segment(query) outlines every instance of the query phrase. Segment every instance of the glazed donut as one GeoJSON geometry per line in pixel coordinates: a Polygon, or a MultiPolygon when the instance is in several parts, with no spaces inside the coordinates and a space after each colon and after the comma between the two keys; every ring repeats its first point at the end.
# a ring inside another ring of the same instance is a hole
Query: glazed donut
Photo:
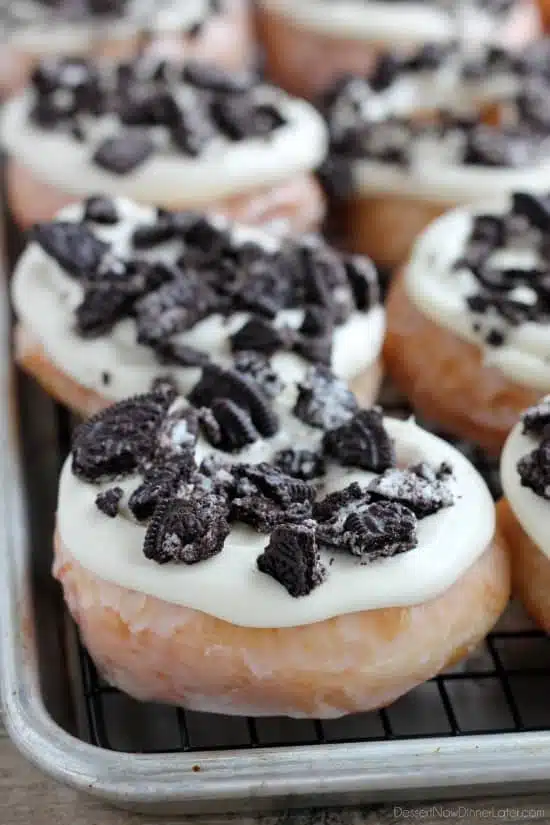
{"type": "Polygon", "coordinates": [[[550,397],[546,397],[523,414],[521,422],[515,426],[506,443],[501,460],[501,476],[505,498],[498,504],[498,522],[510,550],[512,581],[515,594],[524,604],[528,612],[546,632],[550,632],[550,548],[548,540],[547,520],[550,509],[550,456],[548,436],[550,432],[550,397]]]}
{"type": "Polygon", "coordinates": [[[419,238],[401,276],[392,284],[388,305],[388,333],[384,352],[388,370],[415,410],[447,432],[472,440],[497,456],[522,410],[536,402],[550,387],[547,280],[550,224],[549,197],[518,193],[486,208],[460,208],[436,220],[419,238]]]}
{"type": "Polygon", "coordinates": [[[266,52],[268,70],[272,80],[292,93],[311,99],[328,88],[344,74],[371,74],[381,54],[397,50],[405,56],[427,42],[443,44],[459,39],[471,48],[486,40],[519,50],[540,34],[540,19],[535,2],[528,0],[495,3],[482,0],[435,0],[427,3],[416,0],[346,0],[335,3],[329,0],[259,0],[258,18],[261,38],[266,52]]]}
{"type": "Polygon", "coordinates": [[[494,625],[509,598],[509,559],[495,531],[494,505],[483,481],[466,459],[448,444],[408,422],[384,419],[379,409],[361,410],[349,391],[324,368],[312,368],[304,383],[288,385],[269,402],[261,386],[215,367],[207,367],[189,396],[192,408],[165,383],[142,397],[119,403],[82,425],[60,479],[54,571],[89,651],[107,681],[140,699],[171,703],[195,710],[234,714],[329,718],[383,706],[469,653],[494,625]]]}
{"type": "Polygon", "coordinates": [[[97,193],[126,196],[169,209],[206,209],[223,213],[243,222],[279,224],[297,232],[317,229],[324,215],[324,198],[312,172],[324,159],[327,145],[326,130],[321,117],[310,105],[260,83],[253,73],[233,73],[192,61],[182,64],[149,55],[128,63],[104,64],[74,58],[42,62],[34,74],[31,88],[5,105],[0,124],[0,137],[9,155],[8,192],[11,209],[17,222],[24,228],[52,218],[63,205],[97,193]]]}
{"type": "Polygon", "coordinates": [[[37,225],[30,237],[30,243],[16,267],[12,282],[13,303],[19,323],[16,333],[16,359],[56,397],[80,414],[88,415],[121,398],[147,391],[157,377],[171,373],[183,393],[188,391],[208,359],[229,365],[234,357],[244,364],[251,353],[284,378],[300,378],[311,363],[325,363],[355,388],[366,404],[375,400],[381,375],[380,356],[386,323],[376,270],[368,260],[335,252],[316,236],[285,240],[262,230],[240,226],[219,217],[210,219],[198,213],[169,213],[119,198],[96,197],[67,208],[54,222],[37,225]]]}
{"type": "Polygon", "coordinates": [[[5,2],[0,5],[0,96],[24,87],[39,59],[63,54],[128,59],[144,49],[203,60],[236,70],[249,68],[256,58],[248,0],[188,0],[184,4],[168,0],[158,0],[153,4],[146,0],[96,0],[54,3],[43,0],[27,0],[27,2],[5,2]]]}
{"type": "Polygon", "coordinates": [[[329,125],[331,149],[322,175],[333,198],[332,220],[334,233],[348,248],[370,255],[378,264],[391,268],[404,263],[416,235],[436,216],[454,206],[520,190],[550,190],[550,163],[548,159],[550,98],[547,79],[550,68],[550,41],[542,40],[519,57],[494,48],[473,56],[454,47],[426,46],[406,61],[391,55],[381,58],[370,81],[355,76],[343,80],[327,95],[322,105],[329,125]]]}

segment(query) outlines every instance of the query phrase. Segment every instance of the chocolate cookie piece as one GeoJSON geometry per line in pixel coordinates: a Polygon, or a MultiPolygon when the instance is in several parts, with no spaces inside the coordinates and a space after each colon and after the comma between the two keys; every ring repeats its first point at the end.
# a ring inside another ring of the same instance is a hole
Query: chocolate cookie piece
{"type": "Polygon", "coordinates": [[[380,282],[376,268],[372,262],[367,257],[356,255],[349,255],[344,260],[346,273],[353,293],[357,309],[363,312],[369,310],[380,302],[381,293],[380,290],[380,282]]]}
{"type": "Polygon", "coordinates": [[[338,517],[349,508],[354,506],[359,501],[366,500],[370,501],[370,498],[356,481],[344,488],[328,495],[323,499],[314,503],[313,508],[313,517],[320,523],[326,522],[338,517]]]}
{"type": "Polygon", "coordinates": [[[431,515],[444,508],[452,506],[454,502],[454,496],[452,491],[445,480],[440,480],[433,469],[428,465],[422,464],[405,470],[395,469],[390,469],[369,484],[368,491],[374,498],[397,502],[407,506],[420,519],[431,515]]]}
{"type": "Polygon", "coordinates": [[[306,481],[310,481],[323,475],[325,468],[323,457],[319,453],[304,449],[288,449],[280,451],[274,456],[274,464],[280,471],[289,476],[306,481]]]}
{"type": "Polygon", "coordinates": [[[319,365],[309,370],[305,378],[299,385],[298,397],[293,412],[295,416],[305,423],[311,426],[325,430],[331,430],[349,420],[359,408],[356,398],[343,381],[335,377],[327,367],[319,365]]]}
{"type": "Polygon", "coordinates": [[[317,547],[314,527],[307,525],[281,525],[275,529],[263,554],[258,557],[257,561],[258,569],[276,580],[295,598],[307,596],[326,579],[326,570],[321,561],[317,547]]]}
{"type": "Polygon", "coordinates": [[[282,505],[288,505],[294,503],[312,502],[315,496],[315,488],[310,484],[288,476],[272,465],[266,463],[254,464],[242,464],[233,466],[233,474],[241,483],[241,488],[251,492],[251,485],[272,501],[282,505]]]}
{"type": "Polygon", "coordinates": [[[211,289],[193,272],[185,272],[179,271],[176,277],[143,297],[136,305],[136,321],[139,343],[152,345],[158,342],[164,342],[172,336],[191,328],[216,308],[218,301],[211,289]]]}
{"type": "Polygon", "coordinates": [[[115,203],[112,199],[105,196],[96,196],[86,199],[84,206],[84,213],[83,220],[102,225],[114,225],[118,223],[119,218],[115,203]]]}
{"type": "Polygon", "coordinates": [[[546,231],[550,230],[550,197],[546,196],[526,193],[516,193],[512,195],[512,210],[514,214],[525,216],[531,225],[542,231],[546,231]]]}
{"type": "Polygon", "coordinates": [[[326,432],[323,438],[323,444],[326,454],[336,460],[344,466],[355,467],[376,472],[382,472],[396,465],[396,458],[393,443],[384,426],[382,410],[376,408],[368,410],[359,410],[348,421],[336,428],[326,432]]]}
{"type": "Polygon", "coordinates": [[[248,412],[230,399],[223,398],[213,400],[211,412],[216,421],[219,431],[218,448],[227,452],[236,452],[260,439],[260,435],[256,429],[248,412]]]}
{"type": "Polygon", "coordinates": [[[85,276],[98,268],[103,258],[109,250],[109,245],[98,238],[84,225],[76,223],[61,221],[55,221],[48,223],[37,224],[30,233],[30,241],[38,243],[46,253],[55,260],[67,274],[77,278],[85,276]]]}
{"type": "Polygon", "coordinates": [[[165,340],[154,343],[155,354],[161,364],[170,365],[174,365],[191,368],[195,368],[203,367],[209,363],[210,359],[208,354],[176,340],[165,340]]]}
{"type": "Polygon", "coordinates": [[[119,510],[119,506],[123,496],[123,489],[117,486],[107,490],[98,494],[95,501],[96,505],[99,510],[110,518],[115,518],[118,514],[119,510]]]}
{"type": "Polygon", "coordinates": [[[147,132],[135,130],[122,133],[118,136],[105,139],[95,151],[92,160],[96,165],[117,176],[123,176],[132,172],[144,164],[151,156],[155,149],[155,144],[152,138],[147,132]]]}
{"type": "Polygon", "coordinates": [[[538,404],[530,408],[522,414],[523,430],[524,434],[545,438],[550,437],[550,397],[547,397],[538,404]]]}
{"type": "Polygon", "coordinates": [[[352,554],[368,562],[372,562],[382,558],[389,558],[413,549],[417,544],[417,520],[413,512],[406,507],[394,502],[373,502],[358,508],[348,515],[344,524],[342,537],[343,547],[352,554]]]}
{"type": "Polygon", "coordinates": [[[87,288],[82,303],[75,309],[76,328],[81,337],[90,339],[100,337],[110,332],[117,322],[128,315],[133,303],[133,298],[124,291],[117,289],[113,284],[100,282],[87,288]]]}
{"type": "Polygon", "coordinates": [[[202,61],[188,60],[183,70],[182,79],[193,86],[212,92],[216,92],[239,95],[248,92],[253,86],[255,81],[254,76],[248,73],[229,72],[220,67],[202,61]]]}
{"type": "Polygon", "coordinates": [[[278,420],[269,403],[269,399],[259,384],[244,374],[232,369],[226,370],[210,363],[204,369],[201,379],[189,395],[190,402],[197,407],[210,407],[216,399],[226,398],[234,402],[247,411],[255,427],[262,436],[268,437],[274,435],[278,428],[278,420]]]}
{"type": "Polygon", "coordinates": [[[83,481],[94,482],[131,475],[150,457],[156,448],[156,437],[164,417],[173,398],[155,391],[120,402],[92,417],[77,429],[73,438],[72,455],[72,472],[83,481]]]}
{"type": "Polygon", "coordinates": [[[182,563],[192,565],[206,560],[221,552],[230,529],[227,519],[227,510],[225,500],[218,496],[200,491],[186,493],[185,498],[173,498],[162,501],[157,507],[147,530],[143,549],[145,556],[159,564],[174,563],[182,563]]]}
{"type": "Polygon", "coordinates": [[[128,507],[138,521],[146,521],[152,517],[158,505],[164,500],[173,498],[177,494],[179,486],[185,482],[189,481],[195,468],[193,453],[191,449],[183,450],[177,452],[164,449],[157,452],[153,459],[143,472],[143,483],[133,491],[128,503],[128,507]]]}
{"type": "Polygon", "coordinates": [[[518,463],[517,468],[521,481],[522,486],[529,488],[537,495],[546,499],[550,500],[550,439],[545,439],[537,449],[520,459],[518,463]]]}
{"type": "Polygon", "coordinates": [[[288,330],[278,328],[267,320],[257,316],[253,316],[235,333],[230,337],[232,351],[237,352],[241,350],[257,352],[269,356],[287,347],[290,340],[290,335],[288,330]]]}
{"type": "Polygon", "coordinates": [[[267,497],[257,493],[249,495],[239,495],[231,500],[230,520],[244,523],[261,533],[270,534],[278,526],[282,524],[301,524],[311,517],[311,506],[309,502],[299,502],[284,506],[273,501],[267,497]]]}
{"type": "Polygon", "coordinates": [[[235,354],[234,363],[234,368],[257,383],[269,398],[274,398],[283,390],[284,386],[282,381],[271,365],[268,359],[256,352],[246,351],[240,351],[235,354]]]}

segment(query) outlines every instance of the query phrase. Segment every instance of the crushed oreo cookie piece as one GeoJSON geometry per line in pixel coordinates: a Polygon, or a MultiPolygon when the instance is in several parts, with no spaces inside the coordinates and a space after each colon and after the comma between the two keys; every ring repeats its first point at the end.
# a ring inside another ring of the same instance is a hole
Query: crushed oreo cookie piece
{"type": "Polygon", "coordinates": [[[245,351],[241,351],[236,353],[234,360],[234,366],[237,371],[247,376],[256,382],[262,389],[269,398],[274,398],[283,390],[284,386],[282,381],[271,365],[268,359],[256,352],[245,351]]]}
{"type": "Polygon", "coordinates": [[[210,362],[209,354],[196,349],[177,340],[163,340],[154,343],[155,354],[161,364],[168,365],[174,365],[191,368],[195,367],[198,368],[203,367],[210,362]]]}
{"type": "Polygon", "coordinates": [[[312,362],[324,365],[329,367],[332,359],[333,329],[333,320],[331,312],[324,307],[318,306],[308,306],[306,310],[303,322],[294,341],[294,348],[296,352],[312,362]]]}
{"type": "Polygon", "coordinates": [[[550,397],[547,397],[538,404],[525,411],[522,416],[523,428],[523,433],[526,434],[544,438],[550,437],[550,397]]]}
{"type": "Polygon", "coordinates": [[[361,500],[365,500],[366,494],[357,482],[353,482],[345,488],[337,491],[328,495],[323,499],[314,503],[313,508],[313,516],[319,523],[327,522],[339,516],[341,512],[361,500]]]}
{"type": "Polygon", "coordinates": [[[301,524],[311,517],[311,504],[307,502],[299,502],[284,506],[273,501],[267,497],[257,493],[237,495],[231,502],[230,520],[241,522],[264,534],[270,534],[280,524],[301,524]]]}
{"type": "Polygon", "coordinates": [[[417,545],[417,520],[414,513],[406,507],[394,502],[372,502],[359,507],[347,516],[342,529],[342,546],[350,553],[370,563],[382,558],[389,558],[409,551],[417,545]]]}
{"type": "Polygon", "coordinates": [[[295,598],[307,596],[326,579],[326,570],[321,561],[317,546],[314,527],[307,524],[301,525],[285,525],[278,526],[272,533],[269,543],[263,553],[257,560],[258,569],[273,578],[283,586],[291,596],[295,598]]]}
{"type": "Polygon", "coordinates": [[[236,452],[257,441],[260,435],[254,425],[248,412],[232,400],[224,398],[214,400],[210,411],[216,422],[219,430],[219,439],[216,445],[219,449],[228,452],[236,452]]]}
{"type": "Polygon", "coordinates": [[[193,86],[212,92],[228,93],[237,95],[244,94],[253,87],[255,80],[253,75],[245,73],[229,72],[220,67],[201,61],[187,60],[183,72],[183,80],[193,86]]]}
{"type": "Polygon", "coordinates": [[[376,472],[383,472],[395,466],[396,458],[393,443],[384,426],[382,410],[375,408],[368,410],[359,410],[347,422],[324,433],[323,444],[326,454],[336,460],[344,466],[355,467],[376,472]]]}
{"type": "Polygon", "coordinates": [[[454,495],[447,483],[448,475],[442,475],[425,463],[404,470],[398,469],[389,469],[382,475],[373,480],[368,487],[368,492],[375,498],[399,503],[408,507],[420,519],[432,515],[442,509],[452,506],[454,502],[454,495]]]}
{"type": "Polygon", "coordinates": [[[122,488],[117,486],[107,490],[98,494],[95,500],[96,505],[99,510],[110,518],[114,518],[118,515],[120,503],[124,494],[122,488]]]}
{"type": "Polygon", "coordinates": [[[83,481],[94,482],[122,477],[132,474],[151,456],[156,447],[156,437],[164,417],[174,397],[154,391],[150,393],[132,398],[118,403],[92,417],[77,429],[73,438],[72,453],[72,472],[83,481]]]}
{"type": "Polygon", "coordinates": [[[158,452],[143,472],[143,483],[133,491],[128,503],[128,507],[138,521],[146,521],[152,517],[158,505],[165,499],[170,499],[177,494],[178,488],[182,483],[189,481],[195,466],[192,450],[182,450],[178,452],[166,449],[158,452]]]}
{"type": "Polygon", "coordinates": [[[192,327],[217,307],[218,301],[216,296],[203,280],[193,272],[185,272],[179,271],[174,279],[146,295],[136,303],[136,322],[138,333],[138,342],[151,345],[164,342],[169,338],[192,327]]]}
{"type": "Polygon", "coordinates": [[[230,337],[233,353],[241,350],[258,352],[269,357],[279,350],[286,349],[291,340],[291,335],[289,330],[285,328],[277,328],[267,320],[257,316],[253,316],[235,333],[230,337]]]}
{"type": "Polygon", "coordinates": [[[278,425],[277,417],[272,409],[267,396],[259,383],[250,378],[246,375],[233,369],[225,370],[213,364],[208,364],[204,369],[200,380],[189,395],[190,402],[198,407],[211,407],[213,402],[218,399],[225,398],[229,399],[247,411],[255,427],[262,436],[268,437],[277,433],[278,425]]]}
{"type": "Polygon", "coordinates": [[[117,224],[119,220],[119,216],[117,211],[115,202],[111,199],[105,196],[96,196],[88,198],[85,202],[83,220],[102,225],[113,225],[117,224]]]}
{"type": "Polygon", "coordinates": [[[182,498],[166,499],[158,505],[146,533],[143,551],[147,558],[159,564],[180,563],[191,565],[207,560],[221,552],[231,528],[227,520],[227,509],[225,499],[214,494],[208,495],[202,490],[198,492],[189,492],[182,498]]]}
{"type": "Polygon", "coordinates": [[[39,244],[46,253],[55,260],[69,275],[80,278],[97,269],[109,249],[109,245],[98,238],[84,225],[76,223],[61,221],[54,221],[35,225],[30,234],[30,240],[39,244]]]}
{"type": "Polygon", "coordinates": [[[349,280],[353,293],[357,309],[361,311],[367,311],[380,302],[380,283],[378,273],[374,264],[367,257],[356,255],[346,256],[346,258],[344,262],[347,276],[349,280]]]}
{"type": "Polygon", "coordinates": [[[116,137],[105,139],[94,152],[93,161],[96,165],[117,176],[123,176],[142,166],[153,154],[155,147],[153,139],[147,133],[135,130],[126,132],[116,137]]]}
{"type": "Polygon", "coordinates": [[[132,297],[122,290],[117,290],[112,284],[99,282],[97,285],[89,286],[86,291],[83,300],[75,310],[76,328],[81,337],[90,339],[102,336],[110,332],[116,323],[128,314],[133,302],[132,297]]]}
{"type": "Polygon", "coordinates": [[[537,495],[546,499],[550,500],[550,440],[546,438],[538,448],[529,454],[521,458],[518,463],[517,468],[521,481],[522,486],[529,488],[537,495]]]}
{"type": "Polygon", "coordinates": [[[280,471],[289,476],[306,481],[310,481],[323,475],[325,468],[323,457],[319,453],[304,449],[296,449],[288,448],[277,453],[274,458],[274,464],[280,471]]]}
{"type": "Polygon", "coordinates": [[[522,192],[512,194],[512,210],[514,214],[524,216],[528,221],[530,225],[548,233],[550,229],[550,196],[545,196],[522,192]]]}
{"type": "Polygon", "coordinates": [[[312,502],[315,495],[315,488],[308,483],[286,475],[274,466],[266,464],[257,465],[234,465],[232,472],[235,482],[231,504],[230,520],[242,521],[260,532],[269,533],[279,524],[288,523],[300,523],[311,517],[312,502]]]}
{"type": "Polygon", "coordinates": [[[295,416],[305,423],[311,426],[325,430],[331,430],[349,420],[359,408],[356,398],[343,381],[335,377],[329,369],[320,365],[309,370],[306,376],[299,385],[298,397],[293,411],[295,416]]]}
{"type": "Polygon", "coordinates": [[[291,477],[270,464],[261,463],[256,465],[246,464],[235,465],[233,469],[234,474],[241,484],[240,489],[250,490],[251,485],[271,500],[282,505],[288,505],[294,503],[312,502],[315,496],[315,488],[310,484],[291,477]]]}

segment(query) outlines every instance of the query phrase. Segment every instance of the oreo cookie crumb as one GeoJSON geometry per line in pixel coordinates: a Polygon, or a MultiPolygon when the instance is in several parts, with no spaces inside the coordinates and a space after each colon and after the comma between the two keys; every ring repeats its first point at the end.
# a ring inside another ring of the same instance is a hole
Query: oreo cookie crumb
{"type": "Polygon", "coordinates": [[[247,411],[255,427],[262,436],[267,437],[274,435],[278,428],[278,420],[270,405],[268,397],[258,383],[242,373],[232,369],[226,370],[210,363],[204,368],[201,379],[189,395],[190,402],[198,407],[211,407],[215,400],[225,398],[231,400],[247,411]]]}
{"type": "Polygon", "coordinates": [[[335,377],[329,369],[320,365],[308,370],[307,375],[299,385],[298,397],[293,412],[296,417],[310,426],[325,430],[331,430],[349,420],[359,408],[355,397],[348,388],[345,382],[335,377]]]}
{"type": "Polygon", "coordinates": [[[278,351],[286,348],[290,340],[288,333],[285,329],[278,329],[268,321],[260,317],[252,317],[235,333],[230,338],[233,352],[242,351],[254,351],[269,356],[278,351]]]}
{"type": "Polygon", "coordinates": [[[274,465],[285,474],[292,477],[306,481],[310,481],[323,475],[325,471],[325,464],[322,456],[318,453],[309,450],[301,449],[296,450],[291,448],[281,451],[276,454],[274,458],[274,465]]]}
{"type": "Polygon", "coordinates": [[[406,507],[394,502],[372,502],[359,507],[347,516],[343,526],[342,545],[350,553],[367,562],[372,562],[382,558],[389,558],[409,551],[417,545],[417,520],[414,513],[406,507]]]}
{"type": "Polygon", "coordinates": [[[159,564],[180,563],[191,565],[207,560],[221,552],[231,527],[227,521],[227,509],[225,501],[222,497],[201,492],[188,492],[184,498],[174,498],[165,500],[158,505],[146,533],[143,550],[145,557],[159,564]]]}
{"type": "Polygon", "coordinates": [[[274,398],[284,389],[284,385],[282,381],[271,365],[268,359],[256,352],[245,351],[241,351],[235,354],[234,363],[235,369],[255,381],[269,398],[274,398]]]}
{"type": "Polygon", "coordinates": [[[109,245],[98,238],[85,226],[81,224],[62,221],[55,221],[35,225],[30,234],[30,241],[38,243],[48,255],[56,260],[63,270],[74,277],[82,277],[97,270],[103,258],[109,249],[109,245]]]}
{"type": "Polygon", "coordinates": [[[127,131],[119,136],[104,140],[94,152],[93,161],[96,165],[117,176],[123,176],[142,166],[154,152],[155,145],[152,139],[147,133],[136,131],[127,131]]]}
{"type": "Polygon", "coordinates": [[[236,452],[257,441],[261,437],[256,429],[248,412],[230,399],[223,398],[214,400],[211,409],[211,413],[216,421],[219,431],[218,448],[227,452],[236,452]]]}
{"type": "Polygon", "coordinates": [[[191,368],[195,367],[197,368],[204,367],[210,360],[208,354],[176,340],[164,340],[154,344],[155,354],[161,364],[170,365],[174,365],[191,368]]]}
{"type": "Polygon", "coordinates": [[[273,531],[269,543],[263,553],[257,560],[258,569],[273,578],[286,589],[291,596],[295,598],[307,596],[326,579],[327,572],[321,561],[317,546],[314,528],[308,525],[289,525],[285,524],[278,527],[273,531]]]}
{"type": "Polygon", "coordinates": [[[171,498],[177,494],[179,486],[184,482],[189,481],[195,468],[193,451],[188,449],[178,452],[167,450],[159,451],[144,472],[142,484],[133,491],[128,503],[128,507],[138,521],[146,521],[152,517],[157,507],[163,500],[171,498]]]}
{"type": "Polygon", "coordinates": [[[99,510],[110,518],[115,518],[118,514],[119,510],[119,506],[124,494],[122,488],[117,486],[109,489],[97,495],[95,501],[96,505],[99,510]]]}
{"type": "Polygon", "coordinates": [[[407,506],[418,518],[422,519],[454,504],[454,495],[446,482],[449,475],[447,471],[434,471],[428,464],[421,464],[405,470],[395,469],[389,469],[382,475],[372,481],[368,487],[368,491],[373,498],[396,502],[407,506]]]}
{"type": "Polygon", "coordinates": [[[355,467],[376,472],[383,472],[388,469],[395,466],[396,458],[393,443],[384,426],[382,410],[376,408],[368,410],[359,410],[345,423],[336,428],[326,432],[323,438],[323,445],[326,454],[336,460],[344,466],[355,467]]]}
{"type": "Polygon", "coordinates": [[[550,397],[544,399],[538,404],[530,408],[522,414],[523,429],[523,433],[526,434],[544,438],[550,437],[550,397]]]}
{"type": "Polygon", "coordinates": [[[113,200],[105,196],[96,196],[86,199],[84,207],[84,221],[88,221],[102,225],[114,225],[118,223],[119,218],[115,204],[113,200]]]}
{"type": "Polygon", "coordinates": [[[546,499],[550,500],[550,440],[546,438],[537,449],[520,459],[518,463],[517,468],[521,481],[522,486],[529,488],[537,495],[546,499]]]}
{"type": "Polygon", "coordinates": [[[361,500],[369,499],[367,495],[357,482],[353,482],[342,490],[337,491],[328,495],[323,499],[314,503],[313,508],[313,516],[319,523],[327,522],[334,518],[339,516],[342,511],[361,500]]]}

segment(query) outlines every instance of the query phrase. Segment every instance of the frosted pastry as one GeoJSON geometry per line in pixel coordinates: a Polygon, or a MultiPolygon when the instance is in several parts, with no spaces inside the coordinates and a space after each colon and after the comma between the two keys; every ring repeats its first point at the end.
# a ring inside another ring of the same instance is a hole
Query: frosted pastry
{"type": "Polygon", "coordinates": [[[324,199],[312,172],[325,158],[327,142],[326,130],[320,115],[308,104],[260,82],[254,73],[231,72],[193,61],[182,64],[144,56],[130,63],[105,64],[77,59],[46,61],[34,73],[32,85],[25,93],[10,100],[4,108],[0,125],[0,137],[9,155],[7,174],[10,206],[21,227],[52,218],[63,205],[93,194],[123,195],[164,208],[202,208],[227,214],[246,223],[273,223],[297,231],[317,228],[324,214],[324,199]]]}
{"type": "Polygon", "coordinates": [[[504,498],[498,505],[498,520],[510,548],[514,592],[522,601],[530,614],[547,633],[550,629],[550,546],[547,526],[550,509],[550,395],[523,413],[506,442],[501,461],[501,473],[504,498]]]}
{"type": "Polygon", "coordinates": [[[256,59],[248,0],[187,0],[183,3],[172,0],[27,0],[0,0],[0,93],[12,92],[25,84],[37,62],[43,58],[62,55],[87,55],[129,58],[144,49],[194,59],[206,60],[231,69],[246,69],[256,59]]]}
{"type": "Polygon", "coordinates": [[[366,403],[373,403],[381,376],[380,356],[386,324],[376,270],[367,259],[337,253],[316,236],[282,240],[264,231],[231,224],[225,219],[211,220],[198,213],[173,213],[135,204],[127,200],[95,197],[66,209],[54,222],[37,225],[30,236],[30,243],[16,267],[12,283],[13,304],[19,322],[16,331],[16,359],[56,397],[85,416],[127,396],[147,391],[154,379],[170,373],[184,393],[190,389],[206,362],[230,364],[234,357],[245,372],[260,368],[262,361],[286,379],[303,377],[310,364],[331,365],[338,376],[352,384],[366,403]]]}
{"type": "Polygon", "coordinates": [[[416,236],[432,219],[449,208],[520,190],[550,190],[549,136],[550,130],[547,74],[550,66],[550,42],[542,39],[519,57],[494,48],[473,55],[451,46],[428,45],[406,60],[389,55],[380,60],[370,80],[353,76],[342,81],[326,96],[324,106],[331,138],[330,156],[323,175],[333,198],[332,215],[336,233],[349,248],[369,254],[377,263],[390,268],[403,263],[416,236]]]}
{"type": "Polygon", "coordinates": [[[486,209],[462,208],[448,213],[434,222],[418,240],[400,278],[393,284],[388,304],[388,333],[385,353],[389,371],[414,408],[449,432],[470,439],[497,454],[522,411],[550,389],[550,353],[548,283],[550,204],[548,197],[517,193],[486,209]]]}
{"type": "Polygon", "coordinates": [[[324,368],[312,367],[304,382],[288,382],[278,392],[233,371],[207,365],[186,401],[177,398],[171,384],[161,383],[150,393],[113,406],[78,429],[60,481],[54,570],[85,643],[106,680],[140,699],[166,702],[195,710],[238,714],[328,718],[383,706],[469,653],[493,626],[509,598],[508,559],[495,530],[494,506],[486,486],[471,464],[451,446],[408,422],[386,420],[379,409],[360,409],[352,394],[324,368]]]}
{"type": "Polygon", "coordinates": [[[293,93],[312,98],[329,87],[345,74],[371,74],[378,58],[389,51],[397,51],[405,57],[427,42],[446,44],[458,40],[474,51],[483,41],[520,49],[540,34],[540,21],[536,3],[531,0],[507,0],[494,2],[483,0],[432,0],[428,3],[416,0],[278,0],[259,0],[259,28],[266,53],[268,70],[275,82],[293,93]]]}

